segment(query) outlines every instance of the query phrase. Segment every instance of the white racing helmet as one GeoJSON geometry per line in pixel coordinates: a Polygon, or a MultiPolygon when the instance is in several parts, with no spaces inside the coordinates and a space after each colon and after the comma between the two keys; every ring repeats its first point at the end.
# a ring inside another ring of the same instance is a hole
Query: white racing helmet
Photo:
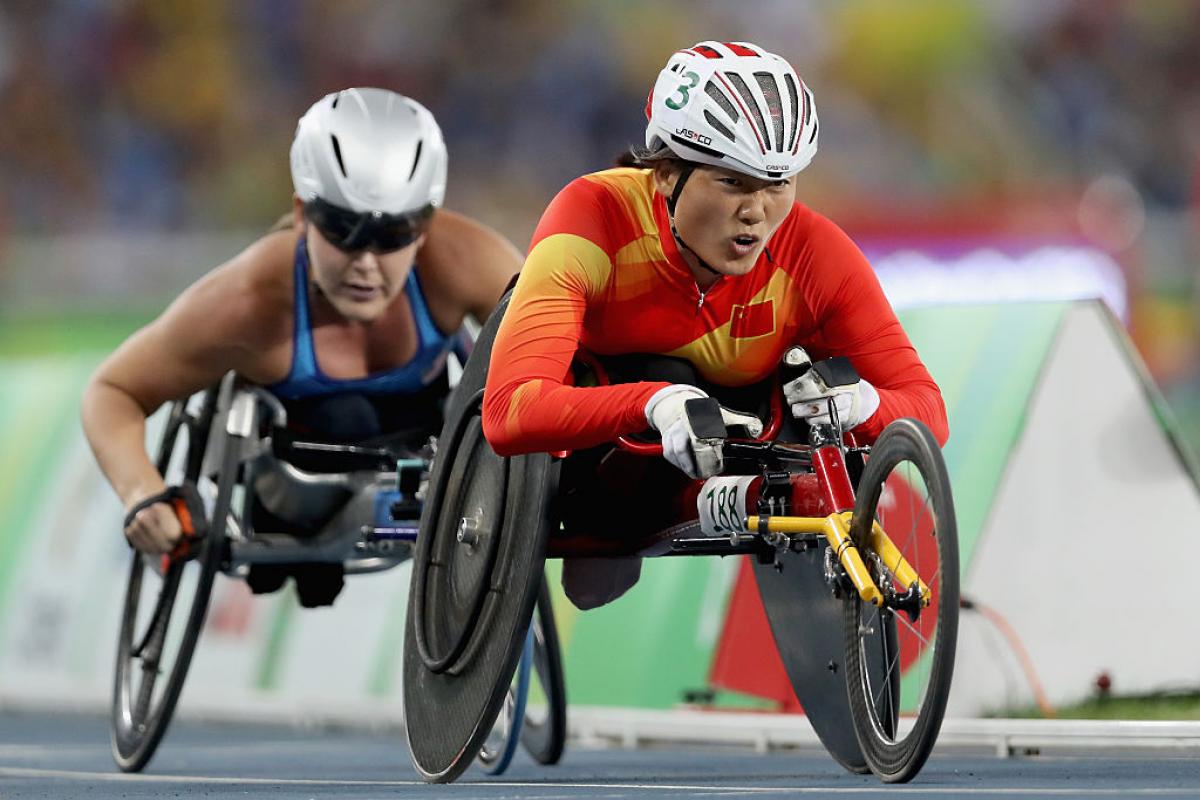
{"type": "Polygon", "coordinates": [[[391,91],[377,88],[353,88],[330,94],[313,104],[299,120],[289,159],[295,192],[305,204],[315,199],[355,213],[404,214],[442,205],[446,189],[447,154],[441,131],[431,112],[415,100],[391,91]]]}
{"type": "Polygon", "coordinates": [[[647,102],[646,148],[656,151],[660,142],[684,160],[723,167],[764,179],[778,179],[797,174],[809,164],[817,149],[818,118],[812,94],[787,61],[752,44],[705,41],[673,54],[658,77],[647,102]]]}

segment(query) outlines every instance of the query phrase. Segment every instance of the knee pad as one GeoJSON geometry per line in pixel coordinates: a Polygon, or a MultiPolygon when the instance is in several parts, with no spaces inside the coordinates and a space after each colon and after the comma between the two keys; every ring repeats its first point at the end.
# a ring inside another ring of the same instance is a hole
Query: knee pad
{"type": "Polygon", "coordinates": [[[562,586],[568,599],[580,610],[588,610],[605,605],[619,598],[635,585],[640,577],[642,558],[563,558],[562,586]]]}

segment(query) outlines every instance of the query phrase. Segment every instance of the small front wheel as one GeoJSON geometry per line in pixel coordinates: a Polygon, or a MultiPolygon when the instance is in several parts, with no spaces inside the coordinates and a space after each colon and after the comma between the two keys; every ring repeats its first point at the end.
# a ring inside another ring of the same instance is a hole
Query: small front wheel
{"type": "Polygon", "coordinates": [[[957,531],[950,482],[938,443],[925,425],[913,419],[900,419],[888,426],[872,448],[860,481],[850,532],[886,602],[879,608],[851,593],[843,606],[847,688],[856,735],[869,768],[885,782],[908,782],[921,770],[937,738],[946,707],[954,664],[958,622],[959,576],[957,531]],[[872,532],[876,522],[895,547],[889,550],[872,532]],[[906,579],[914,573],[927,588],[923,599],[919,584],[906,579]],[[899,565],[898,554],[912,568],[912,574],[899,565]]]}

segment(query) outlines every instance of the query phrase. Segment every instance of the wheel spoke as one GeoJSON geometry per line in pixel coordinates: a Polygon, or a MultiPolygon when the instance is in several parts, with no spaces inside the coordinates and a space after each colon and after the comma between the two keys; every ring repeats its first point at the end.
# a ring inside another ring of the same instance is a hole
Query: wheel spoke
{"type": "Polygon", "coordinates": [[[899,615],[895,615],[895,618],[899,620],[910,632],[912,632],[925,647],[932,647],[932,643],[930,639],[925,637],[920,630],[915,627],[905,618],[899,615]]]}

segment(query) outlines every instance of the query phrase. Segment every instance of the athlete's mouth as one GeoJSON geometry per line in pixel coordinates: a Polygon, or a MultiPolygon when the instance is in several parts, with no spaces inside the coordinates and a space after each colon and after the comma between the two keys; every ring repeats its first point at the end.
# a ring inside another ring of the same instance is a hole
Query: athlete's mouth
{"type": "Polygon", "coordinates": [[[740,234],[730,238],[731,248],[738,258],[744,257],[753,252],[756,246],[760,241],[759,237],[752,234],[740,234]]]}
{"type": "Polygon", "coordinates": [[[343,284],[347,291],[353,296],[357,298],[373,296],[376,292],[380,291],[380,287],[367,284],[352,282],[348,282],[343,284]]]}

